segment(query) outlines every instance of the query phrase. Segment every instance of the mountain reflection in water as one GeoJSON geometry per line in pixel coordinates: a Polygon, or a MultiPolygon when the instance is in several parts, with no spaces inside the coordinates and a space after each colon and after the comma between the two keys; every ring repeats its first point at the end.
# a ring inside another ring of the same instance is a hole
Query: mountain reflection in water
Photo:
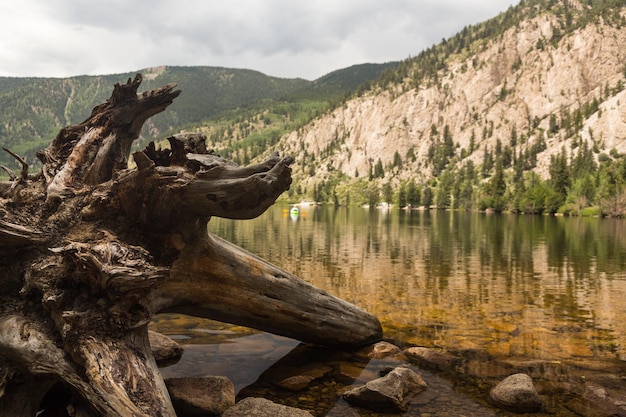
{"type": "MultiPolygon", "coordinates": [[[[390,210],[368,210],[360,208],[301,207],[297,217],[286,207],[275,206],[255,220],[233,221],[213,218],[208,229],[334,295],[356,304],[377,315],[383,324],[385,338],[405,346],[412,345],[442,348],[472,356],[467,372],[488,386],[523,365],[534,377],[550,373],[561,382],[576,383],[594,373],[622,378],[626,370],[626,247],[626,221],[605,219],[390,210]]],[[[298,342],[276,336],[212,322],[200,324],[192,318],[162,317],[155,322],[155,330],[189,339],[180,341],[188,348],[180,364],[163,370],[165,375],[194,375],[219,374],[231,377],[238,391],[251,384],[268,368],[295,348],[298,342]]],[[[569,415],[555,404],[557,415],[569,415]]],[[[467,416],[475,412],[465,407],[467,416]]]]}

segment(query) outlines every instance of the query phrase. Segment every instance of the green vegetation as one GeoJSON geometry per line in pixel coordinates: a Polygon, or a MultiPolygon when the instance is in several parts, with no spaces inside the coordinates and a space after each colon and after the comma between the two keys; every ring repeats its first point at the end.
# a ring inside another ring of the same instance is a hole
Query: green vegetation
{"type": "MultiPolygon", "coordinates": [[[[160,139],[183,130],[204,130],[214,135],[214,146],[228,154],[236,152],[243,155],[242,149],[247,149],[248,159],[264,151],[284,133],[303,125],[356,90],[359,85],[375,78],[386,68],[393,67],[395,63],[382,64],[363,64],[336,71],[314,81],[270,77],[253,70],[207,67],[162,67],[143,70],[142,90],[149,90],[174,82],[183,92],[167,111],[152,117],[144,127],[141,140],[135,145],[142,147],[150,140],[160,139]],[[220,138],[219,133],[229,136],[220,138]],[[234,143],[246,139],[242,144],[234,143]]],[[[55,78],[22,78],[0,77],[0,144],[16,152],[32,164],[36,164],[36,151],[45,147],[63,126],[79,123],[86,119],[93,108],[109,97],[115,83],[123,83],[135,73],[100,76],[81,76],[63,79],[55,78]]],[[[0,151],[0,164],[14,167],[15,163],[8,154],[0,151]]]]}
{"type": "MultiPolygon", "coordinates": [[[[558,214],[584,216],[599,216],[622,217],[626,215],[626,156],[620,155],[596,163],[591,145],[582,140],[575,150],[562,149],[560,153],[551,158],[549,179],[544,180],[527,165],[521,170],[504,170],[504,152],[496,152],[492,169],[487,174],[486,179],[470,160],[459,168],[450,165],[435,178],[425,184],[417,184],[414,180],[402,181],[395,187],[379,176],[382,181],[372,181],[362,178],[347,184],[344,173],[336,172],[327,180],[316,185],[312,196],[315,201],[347,205],[354,204],[374,206],[383,201],[400,206],[427,207],[435,206],[440,209],[480,210],[507,211],[532,214],[558,214]]],[[[519,156],[512,163],[516,166],[523,166],[525,157],[519,156]]],[[[518,155],[517,150],[513,148],[513,154],[518,155]]]]}
{"type": "MultiPolygon", "coordinates": [[[[531,112],[523,132],[512,125],[507,137],[494,137],[494,120],[486,120],[476,111],[469,117],[480,122],[471,127],[471,139],[468,146],[460,147],[447,122],[442,116],[419,140],[428,142],[427,158],[417,161],[417,143],[405,152],[395,151],[391,160],[385,161],[373,156],[364,172],[343,172],[330,163],[337,152],[345,152],[346,133],[335,132],[335,139],[315,153],[308,153],[304,145],[296,159],[297,169],[305,178],[298,177],[285,198],[292,200],[304,199],[341,205],[390,203],[405,206],[461,210],[486,210],[541,214],[625,216],[626,212],[626,158],[615,149],[609,149],[590,131],[581,136],[586,120],[593,115],[601,116],[602,104],[624,90],[626,83],[626,69],[624,65],[621,79],[607,83],[595,97],[541,118],[531,112]],[[551,159],[543,177],[539,175],[537,159],[547,148],[547,143],[567,143],[551,159]],[[408,178],[400,173],[410,168],[429,173],[426,179],[408,178]],[[314,182],[297,181],[314,177],[314,182]]],[[[445,91],[442,81],[451,62],[466,62],[462,71],[487,65],[476,56],[508,30],[545,13],[555,16],[551,38],[540,38],[534,46],[538,52],[565,46],[563,40],[584,26],[600,22],[619,28],[626,26],[623,0],[582,0],[579,7],[569,0],[524,0],[493,19],[465,28],[457,34],[400,63],[359,65],[336,71],[314,81],[272,78],[254,71],[203,67],[164,67],[144,71],[144,88],[148,90],[175,81],[184,92],[167,111],[150,119],[137,146],[182,130],[204,132],[209,140],[208,146],[237,163],[246,165],[275,147],[286,133],[303,131],[306,125],[355,96],[388,92],[393,95],[410,89],[435,86],[445,91]]],[[[93,107],[107,98],[114,82],[121,82],[134,74],[118,74],[99,77],[77,77],[66,79],[0,78],[0,143],[33,161],[35,152],[47,144],[62,126],[82,121],[93,107]]],[[[515,83],[505,81],[494,95],[501,106],[515,95],[515,83]]],[[[512,75],[525,70],[521,56],[510,65],[512,75]]],[[[12,158],[0,154],[0,163],[6,164],[12,158]]],[[[408,128],[406,117],[402,124],[408,128]]]]}
{"type": "MultiPolygon", "coordinates": [[[[565,107],[543,119],[534,116],[527,131],[519,132],[513,125],[509,136],[494,138],[494,121],[484,121],[481,131],[472,132],[470,147],[460,148],[444,119],[432,125],[427,139],[429,144],[427,157],[419,163],[418,169],[431,175],[422,182],[395,175],[406,161],[416,161],[413,147],[404,155],[395,152],[392,161],[385,162],[378,158],[370,159],[368,175],[354,179],[348,184],[342,184],[343,172],[329,172],[317,189],[326,190],[312,195],[315,200],[330,203],[375,205],[381,202],[393,203],[400,206],[434,206],[441,209],[486,210],[541,214],[626,216],[626,157],[613,149],[605,149],[603,141],[595,138],[591,130],[581,138],[584,122],[593,115],[602,116],[602,104],[624,90],[626,83],[626,65],[622,70],[622,78],[606,84],[596,96],[573,107],[565,107]],[[538,174],[537,161],[553,138],[559,143],[569,144],[551,157],[545,178],[538,174]],[[468,157],[477,151],[482,153],[481,163],[477,165],[468,157]]],[[[560,42],[586,25],[600,23],[622,29],[626,24],[623,1],[581,1],[582,7],[577,7],[572,0],[555,1],[525,0],[488,22],[466,27],[456,35],[402,62],[395,68],[385,70],[376,81],[363,86],[369,88],[372,94],[387,92],[394,94],[414,88],[437,86],[440,92],[446,88],[441,82],[451,61],[460,62],[467,60],[477,67],[484,65],[474,56],[507,31],[537,16],[548,13],[556,17],[551,38],[538,41],[535,48],[543,51],[566,46],[560,42]]],[[[516,88],[505,80],[497,100],[505,103],[516,88]]],[[[291,198],[311,198],[310,191],[297,187],[291,198]]],[[[521,57],[511,65],[511,72],[524,71],[521,57]]],[[[310,164],[309,176],[315,176],[316,164],[310,164]]],[[[320,160],[316,166],[324,166],[327,157],[320,160]]],[[[478,121],[482,115],[475,113],[472,117],[478,121]]]]}

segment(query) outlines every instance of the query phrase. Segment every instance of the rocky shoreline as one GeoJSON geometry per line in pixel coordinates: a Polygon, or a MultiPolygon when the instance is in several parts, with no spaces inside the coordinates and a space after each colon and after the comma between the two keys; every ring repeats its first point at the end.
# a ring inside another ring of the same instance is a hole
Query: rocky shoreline
{"type": "MultiPolygon", "coordinates": [[[[241,390],[236,397],[233,383],[223,376],[166,378],[166,383],[176,409],[181,417],[200,416],[334,416],[417,415],[435,417],[440,415],[495,416],[529,413],[535,415],[600,417],[626,416],[626,377],[611,372],[611,363],[604,369],[592,364],[578,364],[577,372],[564,372],[564,368],[574,365],[551,361],[491,360],[486,353],[475,351],[448,352],[432,348],[411,346],[402,348],[390,342],[380,342],[353,352],[336,351],[315,346],[301,345],[261,375],[256,383],[241,390]],[[465,394],[461,386],[474,387],[465,394]]],[[[166,336],[151,332],[151,343],[158,363],[168,365],[182,356],[182,347],[166,336]]]]}

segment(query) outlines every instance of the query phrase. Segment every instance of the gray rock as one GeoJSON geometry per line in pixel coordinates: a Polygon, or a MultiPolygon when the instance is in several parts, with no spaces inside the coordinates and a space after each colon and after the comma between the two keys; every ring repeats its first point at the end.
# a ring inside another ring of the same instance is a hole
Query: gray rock
{"type": "Polygon", "coordinates": [[[427,385],[420,375],[408,368],[402,367],[398,367],[393,370],[383,377],[370,381],[364,385],[353,389],[343,394],[344,399],[348,402],[352,404],[361,406],[365,408],[386,412],[398,411],[403,412],[407,410],[410,403],[411,399],[426,389],[427,385]]]}
{"type": "Polygon", "coordinates": [[[307,411],[274,403],[266,399],[249,397],[242,400],[222,414],[222,417],[313,417],[312,414],[307,411]]]}
{"type": "Polygon", "coordinates": [[[519,373],[507,377],[491,390],[490,396],[495,405],[506,410],[522,413],[537,412],[542,410],[544,405],[533,384],[532,378],[528,374],[519,373]]]}
{"type": "Polygon", "coordinates": [[[148,331],[149,341],[153,355],[158,366],[161,367],[169,366],[178,362],[182,356],[184,349],[176,342],[167,336],[153,331],[148,331]]]}
{"type": "Polygon", "coordinates": [[[233,383],[227,377],[213,376],[196,378],[192,377],[169,378],[165,380],[172,402],[177,413],[191,416],[196,415],[200,416],[215,415],[219,415],[235,404],[235,395],[233,383]]]}

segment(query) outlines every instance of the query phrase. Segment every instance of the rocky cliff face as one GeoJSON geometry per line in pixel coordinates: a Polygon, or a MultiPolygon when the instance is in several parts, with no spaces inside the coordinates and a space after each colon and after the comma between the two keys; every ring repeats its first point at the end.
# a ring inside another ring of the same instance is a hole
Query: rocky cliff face
{"type": "MultiPolygon", "coordinates": [[[[423,80],[416,86],[408,79],[401,83],[371,90],[318,119],[309,125],[282,138],[281,143],[284,152],[298,156],[294,176],[305,188],[341,171],[350,180],[366,176],[379,159],[385,167],[385,181],[395,183],[412,178],[423,183],[432,177],[429,149],[440,140],[446,124],[455,146],[455,154],[450,162],[459,166],[471,160],[477,167],[482,163],[485,149],[493,150],[498,144],[517,146],[516,153],[521,154],[539,140],[545,142],[545,149],[537,155],[536,172],[546,178],[551,156],[565,148],[568,154],[584,139],[599,152],[626,153],[626,92],[623,87],[626,74],[626,29],[618,24],[605,22],[601,17],[563,35],[563,17],[545,10],[511,27],[498,36],[473,42],[470,51],[446,57],[445,68],[439,71],[436,77],[423,80]],[[393,162],[400,156],[401,165],[393,162]]],[[[584,6],[570,1],[579,11],[584,6]]],[[[622,19],[626,13],[626,9],[621,10],[622,19]]],[[[417,71],[419,63],[413,63],[417,71]]]]}

